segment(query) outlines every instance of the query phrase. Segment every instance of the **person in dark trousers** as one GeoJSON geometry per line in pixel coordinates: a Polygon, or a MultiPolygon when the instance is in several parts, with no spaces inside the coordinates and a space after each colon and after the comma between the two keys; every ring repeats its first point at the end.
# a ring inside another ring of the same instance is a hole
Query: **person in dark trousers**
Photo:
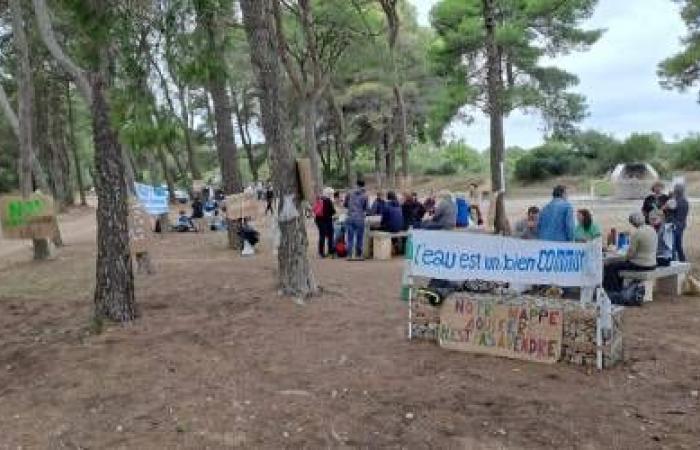
{"type": "Polygon", "coordinates": [[[318,251],[319,257],[324,258],[328,255],[332,255],[335,253],[333,236],[334,234],[333,219],[336,213],[332,198],[334,193],[332,188],[326,188],[316,201],[314,205],[314,210],[315,222],[319,232],[318,251]],[[329,251],[326,254],[326,243],[329,251]]]}
{"type": "Polygon", "coordinates": [[[646,224],[650,224],[650,213],[655,210],[664,210],[665,206],[669,199],[669,196],[663,193],[664,185],[662,182],[658,181],[653,184],[651,189],[652,193],[645,198],[643,202],[642,209],[646,224]]]}
{"type": "Polygon", "coordinates": [[[365,221],[368,208],[368,198],[364,188],[365,184],[363,180],[358,180],[356,189],[348,193],[345,198],[344,205],[347,210],[346,228],[348,237],[347,241],[348,259],[352,260],[356,254],[358,259],[363,259],[363,254],[365,221]]]}
{"type": "Polygon", "coordinates": [[[689,212],[689,203],[686,196],[685,189],[685,185],[681,184],[676,184],[671,197],[665,205],[665,209],[669,222],[673,224],[673,247],[674,259],[681,262],[686,262],[686,256],[684,252],[683,243],[684,232],[687,225],[687,219],[689,212]]]}
{"type": "Polygon", "coordinates": [[[200,219],[204,217],[204,206],[202,202],[198,196],[196,196],[192,204],[192,213],[191,218],[194,219],[200,219]]]}
{"type": "Polygon", "coordinates": [[[603,287],[608,292],[621,292],[623,285],[623,281],[620,273],[624,271],[647,271],[654,270],[657,266],[657,258],[658,238],[656,230],[645,223],[645,219],[642,213],[638,212],[630,215],[629,220],[630,224],[637,230],[633,232],[630,240],[630,244],[625,261],[616,261],[605,265],[604,272],[603,287]]]}
{"type": "Polygon", "coordinates": [[[272,184],[268,184],[265,194],[266,202],[266,206],[265,215],[269,213],[273,215],[274,213],[273,205],[274,197],[274,191],[272,187],[272,184]]]}

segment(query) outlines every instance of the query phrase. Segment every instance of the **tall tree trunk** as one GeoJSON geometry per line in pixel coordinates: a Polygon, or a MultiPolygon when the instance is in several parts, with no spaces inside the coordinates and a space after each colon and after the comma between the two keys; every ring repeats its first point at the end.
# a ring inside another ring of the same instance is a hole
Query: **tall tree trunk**
{"type": "Polygon", "coordinates": [[[216,123],[216,143],[219,160],[221,166],[222,188],[226,194],[230,194],[242,192],[242,181],[238,163],[237,149],[234,138],[230,100],[223,81],[217,79],[210,83],[210,90],[214,107],[214,115],[216,123]]]}
{"type": "Polygon", "coordinates": [[[81,206],[87,206],[86,196],[80,159],[75,136],[75,126],[73,114],[73,109],[71,93],[70,82],[66,82],[66,92],[68,116],[69,136],[69,144],[71,148],[71,152],[73,157],[73,162],[75,169],[75,179],[77,183],[77,188],[79,192],[81,206]]]}
{"type": "Polygon", "coordinates": [[[342,109],[338,103],[337,103],[333,89],[329,86],[326,91],[326,97],[331,114],[333,115],[336,126],[335,141],[339,148],[340,157],[343,163],[345,171],[347,187],[350,188],[354,185],[354,171],[352,165],[352,161],[347,142],[345,117],[342,109]]]}
{"type": "Polygon", "coordinates": [[[58,85],[51,80],[47,80],[48,84],[45,99],[47,114],[42,117],[46,120],[44,134],[46,142],[45,143],[52,171],[51,175],[54,197],[61,211],[74,203],[72,189],[70,185],[70,161],[65,141],[65,129],[63,105],[63,99],[58,85]]]}
{"type": "MultiPolygon", "coordinates": [[[[407,116],[399,75],[398,66],[396,58],[396,46],[400,29],[400,20],[398,12],[398,0],[380,0],[379,2],[383,9],[388,22],[388,39],[393,81],[393,91],[396,104],[396,113],[398,121],[398,141],[401,148],[402,176],[407,179],[409,166],[408,159],[407,130],[407,116]]],[[[395,179],[395,169],[390,178],[395,179]]],[[[395,152],[393,158],[395,161],[395,152]]]]}
{"type": "Polygon", "coordinates": [[[95,161],[96,188],[98,196],[97,219],[97,280],[95,294],[95,314],[97,318],[125,322],[134,319],[136,315],[133,275],[127,219],[127,202],[128,194],[124,174],[123,153],[115,132],[111,127],[108,104],[105,97],[104,83],[100,75],[92,74],[92,114],[95,161]]]}
{"type": "Polygon", "coordinates": [[[172,175],[169,168],[167,160],[167,156],[162,146],[158,146],[158,156],[161,167],[166,184],[169,192],[169,200],[172,204],[175,200],[175,186],[173,180],[172,175]]]}
{"type": "Polygon", "coordinates": [[[486,35],[487,65],[487,87],[488,109],[490,120],[490,163],[492,190],[491,200],[496,202],[494,225],[495,233],[506,233],[508,226],[505,212],[504,191],[504,171],[503,167],[505,159],[504,119],[503,104],[503,73],[501,53],[496,40],[496,7],[493,0],[483,0],[483,8],[485,21],[486,35]]]}
{"type": "Polygon", "coordinates": [[[187,176],[187,172],[185,168],[179,158],[178,153],[175,147],[171,141],[165,144],[168,152],[172,158],[174,162],[176,168],[180,177],[183,178],[187,176]]]}
{"type": "Polygon", "coordinates": [[[383,150],[385,159],[386,179],[386,188],[393,188],[395,185],[395,180],[396,170],[395,165],[396,157],[395,148],[392,142],[393,140],[390,131],[390,127],[388,123],[385,123],[385,129],[383,133],[383,150]]]}
{"type": "Polygon", "coordinates": [[[310,160],[315,192],[318,194],[321,192],[323,181],[322,165],[320,159],[318,148],[316,132],[316,128],[318,113],[318,103],[315,95],[311,94],[306,97],[303,101],[303,105],[302,109],[304,130],[304,141],[307,154],[310,160]]]}
{"type": "Polygon", "coordinates": [[[29,48],[25,28],[21,0],[9,0],[12,16],[13,38],[18,57],[18,76],[19,106],[18,111],[20,160],[19,165],[19,177],[20,191],[23,197],[28,197],[33,192],[32,171],[33,137],[32,123],[33,119],[33,90],[29,48]]]}
{"type": "MultiPolygon", "coordinates": [[[[255,158],[251,142],[248,140],[243,127],[243,119],[244,115],[239,105],[236,92],[232,91],[231,97],[233,104],[233,111],[237,125],[239,134],[241,138],[241,142],[246,154],[253,179],[256,183],[259,179],[258,168],[255,158]]],[[[244,92],[242,96],[246,96],[244,92]]]]}
{"type": "Polygon", "coordinates": [[[397,82],[393,88],[394,96],[396,101],[396,105],[398,118],[398,139],[401,150],[401,175],[404,180],[408,179],[409,169],[409,157],[407,139],[407,117],[404,99],[401,87],[397,82]]]}
{"type": "MultiPolygon", "coordinates": [[[[14,45],[18,56],[18,77],[19,103],[17,120],[19,134],[18,138],[20,150],[19,177],[20,190],[22,197],[27,198],[32,194],[33,188],[32,174],[33,165],[38,165],[37,156],[34,149],[33,110],[34,94],[32,80],[32,71],[30,57],[30,51],[25,30],[24,14],[20,0],[10,0],[9,4],[11,9],[14,45]]],[[[34,260],[44,260],[51,256],[51,245],[49,239],[33,239],[34,260]]],[[[56,230],[56,240],[61,242],[60,231],[56,230]]]]}
{"type": "Polygon", "coordinates": [[[280,63],[278,58],[271,0],[240,0],[250,50],[251,60],[255,69],[260,91],[261,123],[270,151],[270,158],[273,182],[282,202],[292,202],[291,206],[298,212],[297,217],[280,217],[280,226],[281,238],[278,253],[279,281],[282,292],[289,295],[300,296],[307,296],[316,292],[317,288],[308,258],[308,241],[303,214],[300,213],[299,192],[299,184],[296,176],[289,176],[295,172],[295,159],[290,137],[291,133],[288,122],[280,63]]]}
{"type": "Polygon", "coordinates": [[[178,92],[181,108],[180,112],[184,135],[189,168],[192,175],[192,179],[201,180],[202,175],[197,164],[195,154],[189,122],[188,100],[186,91],[183,86],[178,87],[178,92]]]}

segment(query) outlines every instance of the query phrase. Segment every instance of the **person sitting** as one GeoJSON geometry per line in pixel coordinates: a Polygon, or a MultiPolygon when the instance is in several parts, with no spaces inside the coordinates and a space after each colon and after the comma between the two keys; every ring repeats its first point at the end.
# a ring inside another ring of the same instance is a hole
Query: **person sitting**
{"type": "Polygon", "coordinates": [[[456,224],[457,228],[467,228],[470,223],[470,203],[461,195],[456,198],[455,202],[456,206],[456,224]]]}
{"type": "Polygon", "coordinates": [[[383,231],[391,233],[396,233],[402,231],[404,223],[402,209],[395,192],[389,191],[387,195],[387,201],[383,207],[380,229],[383,231]]]}
{"type": "Polygon", "coordinates": [[[577,212],[577,225],[574,233],[576,242],[589,242],[601,237],[600,227],[594,222],[590,211],[586,209],[579,209],[577,212]]]}
{"type": "Polygon", "coordinates": [[[658,240],[656,231],[650,226],[645,223],[645,219],[642,213],[633,213],[629,218],[630,224],[636,229],[633,233],[630,239],[630,244],[625,261],[616,261],[606,265],[604,271],[603,288],[609,292],[618,292],[622,290],[623,286],[623,280],[619,273],[626,271],[647,271],[654,270],[657,266],[656,258],[658,245],[658,240]]]}
{"type": "Polygon", "coordinates": [[[195,229],[194,223],[190,217],[186,215],[185,211],[181,210],[179,213],[179,216],[174,229],[178,232],[188,232],[195,229]]]}
{"type": "Polygon", "coordinates": [[[574,222],[573,207],[567,199],[566,186],[558,185],[553,189],[552,200],[544,207],[540,213],[538,223],[538,239],[547,241],[570,242],[574,242],[574,222]]]}
{"type": "Polygon", "coordinates": [[[429,215],[434,215],[436,206],[436,202],[434,197],[432,191],[431,192],[424,202],[423,205],[425,212],[429,215]]]}
{"type": "Polygon", "coordinates": [[[456,219],[457,215],[456,206],[449,191],[443,191],[439,194],[441,199],[432,218],[423,225],[422,228],[432,230],[453,230],[456,226],[456,219]]]}
{"type": "Polygon", "coordinates": [[[375,200],[370,208],[369,215],[381,216],[383,213],[384,207],[386,203],[383,197],[383,193],[381,191],[377,193],[375,200]]]}
{"type": "Polygon", "coordinates": [[[658,242],[656,256],[657,266],[664,267],[668,267],[673,259],[674,245],[674,224],[666,222],[664,215],[661,211],[656,210],[650,212],[649,217],[652,227],[656,230],[658,242]]]}
{"type": "Polygon", "coordinates": [[[537,231],[540,209],[536,206],[530,206],[527,211],[527,216],[519,221],[515,225],[514,236],[523,239],[529,239],[527,240],[537,239],[538,235],[538,231],[537,231]]]}
{"type": "Polygon", "coordinates": [[[405,199],[402,207],[402,211],[404,223],[404,230],[407,230],[412,227],[415,228],[419,228],[425,213],[425,209],[421,203],[418,200],[416,193],[407,193],[403,195],[405,199]]]}

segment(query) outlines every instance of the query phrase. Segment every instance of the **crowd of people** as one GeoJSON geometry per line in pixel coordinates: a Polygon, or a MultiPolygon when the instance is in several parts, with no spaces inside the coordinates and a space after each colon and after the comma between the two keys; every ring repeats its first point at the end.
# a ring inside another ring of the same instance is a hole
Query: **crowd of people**
{"type": "Polygon", "coordinates": [[[451,230],[471,226],[484,226],[479,206],[468,199],[462,194],[454,195],[447,191],[440,191],[436,197],[431,193],[422,202],[415,191],[399,194],[395,191],[377,192],[371,202],[363,181],[359,180],[355,188],[349,191],[341,199],[341,194],[327,187],[315,201],[312,209],[319,234],[318,255],[323,258],[328,256],[343,257],[350,259],[362,259],[365,234],[368,216],[375,216],[379,222],[372,225],[372,229],[392,233],[397,233],[411,229],[451,230]]]}
{"type": "MultiPolygon", "coordinates": [[[[668,266],[674,261],[685,262],[686,258],[683,246],[683,238],[689,211],[689,203],[685,193],[685,186],[681,183],[676,183],[671,193],[664,194],[664,183],[658,182],[653,185],[651,194],[644,199],[641,210],[630,215],[628,220],[633,230],[630,234],[619,233],[625,237],[618,240],[618,234],[614,228],[607,237],[606,247],[614,247],[623,253],[623,258],[611,258],[605,265],[603,287],[610,292],[619,292],[623,286],[623,281],[620,274],[625,271],[644,271],[653,270],[661,266],[668,266]]],[[[536,206],[528,208],[526,217],[517,222],[514,228],[514,235],[524,239],[534,239],[565,242],[587,242],[603,238],[600,226],[596,223],[590,211],[586,209],[579,209],[574,214],[574,208],[567,198],[566,187],[558,186],[553,189],[552,200],[542,209],[536,206]]]]}

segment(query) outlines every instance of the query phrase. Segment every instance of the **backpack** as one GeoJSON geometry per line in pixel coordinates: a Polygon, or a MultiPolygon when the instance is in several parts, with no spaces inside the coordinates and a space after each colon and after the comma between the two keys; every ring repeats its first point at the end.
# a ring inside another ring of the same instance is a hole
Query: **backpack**
{"type": "Polygon", "coordinates": [[[315,201],[313,205],[313,212],[315,217],[318,218],[322,218],[324,214],[324,202],[323,198],[319,197],[315,200],[315,201]]]}
{"type": "Polygon", "coordinates": [[[639,283],[632,283],[618,292],[609,292],[607,293],[612,303],[616,305],[625,306],[642,306],[645,295],[645,288],[643,284],[639,283]]]}
{"type": "Polygon", "coordinates": [[[336,256],[342,258],[347,256],[347,247],[344,241],[343,240],[339,240],[336,244],[335,250],[336,256]]]}

